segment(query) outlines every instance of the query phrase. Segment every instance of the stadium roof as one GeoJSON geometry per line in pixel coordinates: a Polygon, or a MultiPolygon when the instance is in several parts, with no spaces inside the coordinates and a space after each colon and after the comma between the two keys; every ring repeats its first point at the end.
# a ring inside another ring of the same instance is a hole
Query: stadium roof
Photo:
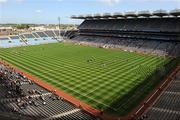
{"type": "Polygon", "coordinates": [[[152,11],[154,12],[146,11],[138,11],[140,12],[133,11],[123,13],[117,12],[116,12],[112,14],[110,13],[106,13],[102,14],[98,13],[93,15],[90,14],[86,15],[82,15],[76,16],[74,15],[70,17],[73,19],[108,19],[112,18],[114,19],[123,18],[125,19],[130,17],[132,18],[147,17],[147,18],[152,17],[160,17],[162,18],[167,16],[176,17],[180,16],[180,9],[175,9],[168,12],[165,10],[159,9],[161,10],[152,11]]]}
{"type": "Polygon", "coordinates": [[[125,12],[125,17],[137,17],[138,16],[135,11],[130,11],[132,12],[125,12]]]}
{"type": "Polygon", "coordinates": [[[119,12],[116,12],[112,15],[116,18],[120,17],[124,17],[124,14],[123,14],[119,12]]]}
{"type": "Polygon", "coordinates": [[[180,9],[173,9],[175,10],[171,10],[169,14],[175,16],[180,16],[180,9]]]}
{"type": "Polygon", "coordinates": [[[139,11],[138,14],[139,18],[140,16],[144,17],[148,17],[152,16],[152,13],[149,11],[139,11]]]}
{"type": "Polygon", "coordinates": [[[158,10],[157,10],[153,12],[153,15],[156,16],[163,17],[164,16],[168,16],[170,14],[166,12],[168,11],[164,10],[160,10],[162,9],[158,10]]]}

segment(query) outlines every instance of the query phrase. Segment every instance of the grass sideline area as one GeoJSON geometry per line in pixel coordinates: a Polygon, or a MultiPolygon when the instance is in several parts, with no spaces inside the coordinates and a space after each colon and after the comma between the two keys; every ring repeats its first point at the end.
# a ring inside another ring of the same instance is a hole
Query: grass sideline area
{"type": "Polygon", "coordinates": [[[116,50],[98,48],[94,47],[76,45],[67,43],[52,43],[50,44],[41,45],[33,46],[29,46],[12,48],[0,49],[0,58],[14,65],[22,70],[35,76],[62,90],[83,101],[91,105],[96,108],[103,110],[111,114],[120,115],[125,115],[135,107],[154,87],[160,81],[152,80],[152,81],[147,79],[154,73],[156,69],[172,61],[172,58],[168,58],[155,56],[151,55],[144,55],[116,50]]]}

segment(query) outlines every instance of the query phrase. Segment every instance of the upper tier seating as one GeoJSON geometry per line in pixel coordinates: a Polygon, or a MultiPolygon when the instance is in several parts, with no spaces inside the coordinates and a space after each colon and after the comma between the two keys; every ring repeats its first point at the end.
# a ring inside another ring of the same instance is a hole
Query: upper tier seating
{"type": "Polygon", "coordinates": [[[131,31],[137,31],[154,32],[180,32],[180,22],[179,18],[162,18],[164,19],[158,18],[140,18],[138,19],[119,19],[97,20],[85,20],[79,27],[80,30],[86,30],[84,29],[91,30],[106,30],[131,31]]]}

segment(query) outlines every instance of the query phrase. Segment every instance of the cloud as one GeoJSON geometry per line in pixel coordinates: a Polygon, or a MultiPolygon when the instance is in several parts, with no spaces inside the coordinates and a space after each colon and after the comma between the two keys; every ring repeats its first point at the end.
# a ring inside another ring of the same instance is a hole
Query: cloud
{"type": "Polygon", "coordinates": [[[0,3],[5,3],[9,0],[0,0],[0,3]]]}
{"type": "Polygon", "coordinates": [[[43,11],[39,9],[34,11],[37,13],[42,13],[43,11]]]}
{"type": "Polygon", "coordinates": [[[109,5],[114,5],[119,3],[123,0],[98,0],[99,2],[109,5]]]}

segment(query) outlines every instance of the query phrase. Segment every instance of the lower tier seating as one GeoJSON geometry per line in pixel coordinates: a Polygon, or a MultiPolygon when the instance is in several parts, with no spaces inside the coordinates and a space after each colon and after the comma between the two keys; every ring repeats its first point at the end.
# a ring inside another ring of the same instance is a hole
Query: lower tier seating
{"type": "Polygon", "coordinates": [[[156,120],[158,118],[160,120],[179,120],[180,118],[180,71],[175,78],[170,84],[164,92],[163,90],[163,92],[152,107],[150,107],[146,113],[140,118],[138,119],[145,120],[156,120]]]}
{"type": "Polygon", "coordinates": [[[145,53],[155,54],[164,56],[168,55],[173,56],[180,56],[180,42],[171,41],[153,40],[139,39],[125,38],[109,37],[91,36],[79,35],[70,40],[73,42],[77,42],[89,45],[93,45],[99,47],[113,48],[117,48],[122,49],[126,51],[135,51],[145,53]]]}
{"type": "Polygon", "coordinates": [[[13,69],[3,65],[0,65],[0,71],[1,75],[0,80],[0,118],[5,119],[13,119],[17,120],[21,119],[32,120],[32,119],[39,120],[43,119],[44,120],[56,120],[54,119],[61,120],[96,120],[96,118],[87,113],[83,110],[80,108],[75,107],[75,106],[67,101],[62,97],[55,95],[54,92],[46,90],[47,89],[43,88],[30,80],[24,76],[14,71],[13,70],[13,69]]]}

